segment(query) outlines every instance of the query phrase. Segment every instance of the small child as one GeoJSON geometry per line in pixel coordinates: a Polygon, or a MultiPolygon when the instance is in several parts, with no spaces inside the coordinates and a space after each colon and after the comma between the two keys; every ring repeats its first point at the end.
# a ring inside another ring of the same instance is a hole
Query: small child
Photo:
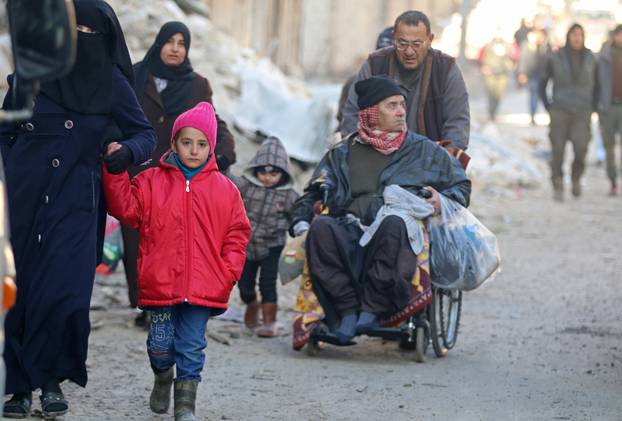
{"type": "Polygon", "coordinates": [[[290,223],[290,212],[294,202],[300,196],[293,190],[289,158],[287,152],[278,138],[269,136],[262,144],[256,155],[250,162],[241,177],[231,177],[241,192],[252,229],[252,235],[246,251],[246,260],[242,274],[238,284],[242,301],[247,305],[244,318],[246,327],[261,337],[275,337],[277,332],[276,322],[277,308],[277,288],[276,283],[280,253],[285,245],[286,233],[290,223]],[[256,276],[260,268],[259,285],[262,301],[263,325],[259,327],[259,306],[255,290],[256,276]]]}
{"type": "MultiPolygon", "coordinates": [[[[180,115],[174,123],[171,142],[172,149],[161,158],[159,167],[146,170],[130,181],[127,173],[113,175],[104,168],[104,190],[110,214],[140,232],[138,267],[139,306],[149,310],[152,316],[147,342],[147,352],[156,378],[150,398],[150,409],[156,413],[166,413],[169,407],[174,374],[172,366],[176,366],[176,377],[174,381],[174,408],[175,420],[194,420],[196,393],[204,363],[205,334],[208,318],[220,314],[226,309],[230,293],[243,268],[246,246],[250,236],[250,227],[239,192],[233,183],[219,172],[213,153],[216,141],[217,124],[212,106],[206,102],[202,102],[180,115]]],[[[108,147],[107,154],[111,154],[119,145],[113,142],[108,147]]]]}

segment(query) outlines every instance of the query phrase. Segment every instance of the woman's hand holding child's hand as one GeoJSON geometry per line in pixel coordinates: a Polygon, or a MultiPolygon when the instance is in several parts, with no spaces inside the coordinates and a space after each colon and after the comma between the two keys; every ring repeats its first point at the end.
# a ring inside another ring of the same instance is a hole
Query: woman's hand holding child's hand
{"type": "Polygon", "coordinates": [[[107,157],[114,153],[122,148],[122,146],[120,143],[116,142],[112,142],[107,145],[106,156],[107,157]]]}
{"type": "Polygon", "coordinates": [[[117,142],[111,142],[107,147],[106,154],[104,162],[109,172],[113,174],[118,174],[126,170],[133,163],[133,156],[131,151],[128,147],[117,142]]]}

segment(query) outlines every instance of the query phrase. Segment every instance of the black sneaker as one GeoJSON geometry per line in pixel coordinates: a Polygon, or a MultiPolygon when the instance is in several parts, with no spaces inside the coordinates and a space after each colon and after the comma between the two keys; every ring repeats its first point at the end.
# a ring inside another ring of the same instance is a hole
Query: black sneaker
{"type": "Polygon", "coordinates": [[[40,397],[41,407],[41,411],[44,419],[53,419],[59,416],[66,414],[68,410],[68,403],[64,396],[62,392],[58,392],[44,391],[40,397]]]}

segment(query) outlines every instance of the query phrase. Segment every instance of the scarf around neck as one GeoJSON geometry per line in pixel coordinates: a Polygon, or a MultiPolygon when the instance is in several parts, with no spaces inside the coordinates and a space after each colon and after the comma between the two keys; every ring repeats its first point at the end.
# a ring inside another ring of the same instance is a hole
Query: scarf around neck
{"type": "Polygon", "coordinates": [[[383,131],[378,128],[379,120],[379,108],[377,104],[360,111],[358,117],[358,135],[363,142],[370,145],[376,150],[384,155],[388,155],[398,150],[404,141],[407,133],[407,128],[405,123],[402,131],[394,132],[383,131]]]}
{"type": "Polygon", "coordinates": [[[190,180],[202,170],[208,163],[209,159],[200,166],[198,168],[192,169],[189,168],[182,163],[177,153],[173,152],[172,154],[175,161],[177,165],[180,170],[185,176],[186,180],[190,180]]]}

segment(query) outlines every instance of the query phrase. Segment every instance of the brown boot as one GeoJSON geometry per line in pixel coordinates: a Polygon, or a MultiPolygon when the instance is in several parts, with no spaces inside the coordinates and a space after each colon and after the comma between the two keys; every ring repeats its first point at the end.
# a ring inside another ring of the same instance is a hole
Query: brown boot
{"type": "Polygon", "coordinates": [[[276,303],[263,303],[262,306],[263,319],[263,323],[261,327],[257,329],[257,336],[262,337],[273,337],[277,335],[276,317],[278,308],[276,303]]]}
{"type": "Polygon", "coordinates": [[[259,310],[260,306],[258,301],[256,299],[254,302],[248,303],[246,309],[244,317],[244,323],[248,329],[253,330],[258,327],[259,323],[259,310]]]}

